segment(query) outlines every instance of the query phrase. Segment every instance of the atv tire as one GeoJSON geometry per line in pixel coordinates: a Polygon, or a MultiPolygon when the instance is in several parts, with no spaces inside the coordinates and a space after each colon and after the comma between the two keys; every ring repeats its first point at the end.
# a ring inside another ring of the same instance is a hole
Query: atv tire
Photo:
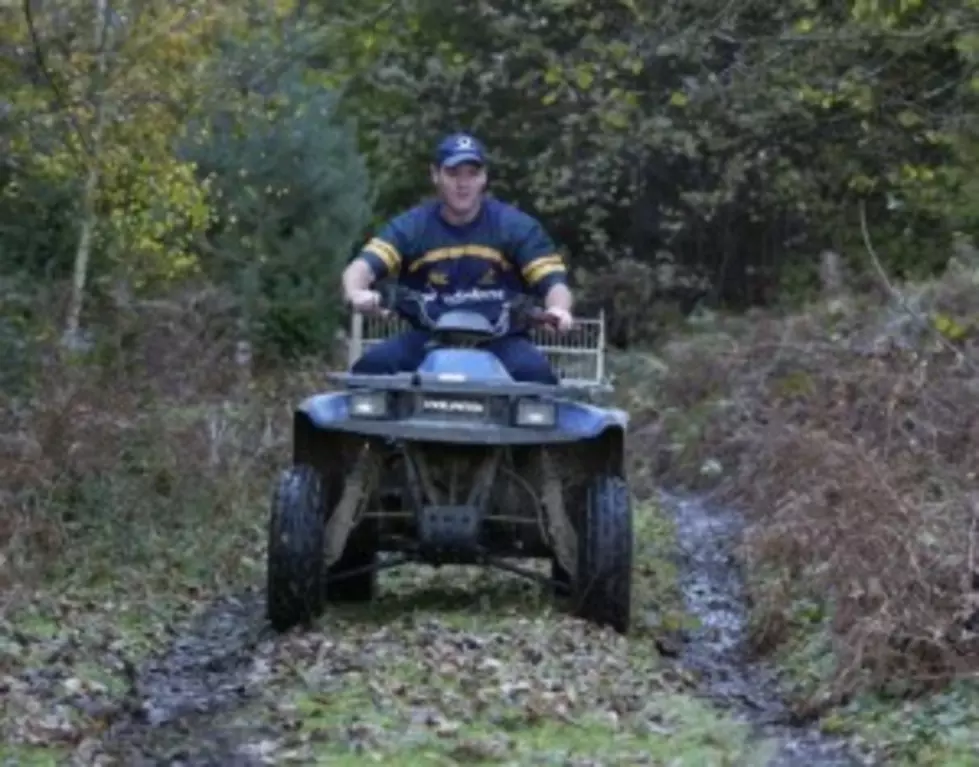
{"type": "Polygon", "coordinates": [[[598,625],[608,625],[621,634],[628,633],[631,617],[631,593],[633,542],[632,504],[628,485],[622,477],[600,475],[590,483],[578,538],[578,568],[573,588],[574,610],[577,616],[598,625]]]}
{"type": "Polygon", "coordinates": [[[308,624],[322,612],[325,568],[325,514],[322,477],[317,470],[307,465],[298,465],[281,472],[274,494],[268,531],[266,598],[267,602],[267,616],[275,631],[285,631],[300,623],[308,624]]]}

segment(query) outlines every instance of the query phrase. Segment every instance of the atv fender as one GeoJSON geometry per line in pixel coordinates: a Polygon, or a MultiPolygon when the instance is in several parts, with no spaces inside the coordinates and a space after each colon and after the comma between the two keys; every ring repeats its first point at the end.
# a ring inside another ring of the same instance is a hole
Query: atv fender
{"type": "Polygon", "coordinates": [[[559,405],[558,414],[558,429],[565,432],[575,435],[575,439],[590,439],[598,437],[610,429],[616,429],[624,432],[628,429],[629,416],[626,411],[615,408],[603,408],[586,403],[566,401],[562,401],[559,405]]]}
{"type": "Polygon", "coordinates": [[[302,416],[313,426],[319,428],[329,428],[334,425],[349,420],[350,414],[350,397],[348,392],[330,392],[311,396],[301,402],[297,408],[296,417],[302,416]]]}

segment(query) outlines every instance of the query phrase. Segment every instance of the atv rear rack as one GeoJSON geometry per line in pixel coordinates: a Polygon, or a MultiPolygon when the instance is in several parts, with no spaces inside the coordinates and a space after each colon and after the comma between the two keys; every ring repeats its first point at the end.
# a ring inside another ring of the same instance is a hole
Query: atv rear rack
{"type": "MultiPolygon", "coordinates": [[[[561,388],[585,392],[606,391],[609,387],[606,368],[606,333],[604,312],[600,312],[597,318],[576,318],[574,327],[566,333],[555,332],[547,329],[536,329],[531,334],[531,339],[546,356],[558,376],[561,388]]],[[[395,314],[386,318],[353,313],[347,343],[348,369],[371,346],[409,328],[409,324],[395,314]]]]}

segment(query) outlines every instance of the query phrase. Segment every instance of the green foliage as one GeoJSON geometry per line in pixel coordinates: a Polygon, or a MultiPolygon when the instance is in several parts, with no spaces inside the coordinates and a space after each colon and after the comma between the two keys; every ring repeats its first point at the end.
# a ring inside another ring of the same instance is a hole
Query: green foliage
{"type": "Polygon", "coordinates": [[[975,160],[966,160],[959,137],[975,110],[977,93],[967,85],[977,69],[967,19],[975,19],[975,5],[962,2],[937,8],[914,2],[825,6],[757,0],[717,11],[698,4],[592,3],[585,0],[550,0],[529,6],[500,0],[482,5],[475,25],[472,8],[415,0],[349,39],[345,61],[356,61],[346,106],[358,119],[382,193],[378,210],[384,215],[415,200],[428,184],[423,168],[432,142],[443,131],[466,127],[482,134],[494,151],[493,188],[542,216],[569,251],[575,266],[598,271],[623,257],[680,265],[662,287],[688,287],[706,277],[714,291],[735,305],[768,300],[780,273],[791,270],[800,289],[812,282],[816,253],[827,247],[840,248],[859,267],[864,254],[853,213],[857,200],[868,197],[880,250],[898,249],[897,266],[909,276],[934,272],[944,261],[950,232],[975,229],[968,213],[975,160]]]}
{"type": "Polygon", "coordinates": [[[964,767],[974,762],[979,740],[977,729],[979,722],[979,689],[973,680],[964,679],[951,685],[944,691],[924,700],[903,701],[898,697],[862,696],[827,720],[825,729],[846,734],[857,733],[869,742],[885,749],[891,764],[936,767],[964,767]]]}
{"type": "Polygon", "coordinates": [[[0,390],[9,402],[29,394],[35,381],[40,335],[43,331],[43,325],[36,316],[34,294],[35,287],[23,274],[0,279],[0,359],[4,360],[0,368],[0,390]]]}
{"type": "MultiPolygon", "coordinates": [[[[93,268],[97,284],[122,281],[148,292],[214,271],[213,255],[200,247],[205,230],[211,245],[239,252],[247,232],[229,233],[226,200],[214,210],[206,173],[172,151],[175,143],[212,146],[215,137],[193,135],[218,112],[251,131],[286,76],[308,88],[287,98],[317,98],[318,88],[341,97],[340,113],[358,124],[358,141],[379,196],[371,217],[381,221],[429,190],[425,167],[436,136],[459,127],[473,129],[487,140],[494,154],[493,189],[542,217],[584,277],[600,274],[626,257],[653,268],[654,293],[673,292],[688,303],[704,292],[736,306],[772,300],[778,290],[806,294],[816,282],[816,254],[827,246],[842,251],[858,272],[866,266],[854,210],[866,198],[876,245],[889,269],[909,278],[941,269],[953,233],[974,234],[979,226],[975,119],[978,90],[975,0],[933,6],[918,2],[822,4],[755,0],[718,11],[693,1],[675,4],[549,0],[531,5],[495,0],[475,8],[431,2],[281,3],[259,7],[209,0],[195,0],[189,9],[153,0],[129,0],[117,9],[131,13],[133,24],[114,30],[108,87],[101,89],[90,5],[45,4],[36,18],[59,99],[37,71],[24,20],[12,12],[0,16],[4,36],[22,46],[0,65],[5,162],[0,168],[0,224],[3,268],[66,276],[76,243],[81,180],[94,162],[100,173],[93,268]],[[100,102],[111,112],[98,158],[85,156],[80,140],[92,135],[100,102]]],[[[591,280],[582,297],[619,315],[599,281],[591,280]]],[[[234,290],[273,291],[263,276],[245,282],[235,269],[234,290]]],[[[196,153],[201,164],[231,166],[196,153]]]]}
{"type": "MultiPolygon", "coordinates": [[[[302,68],[295,65],[260,79],[258,90],[240,99],[220,101],[189,132],[196,138],[186,144],[186,154],[198,165],[203,182],[213,189],[214,224],[210,233],[206,269],[213,280],[234,285],[242,301],[243,319],[264,350],[288,355],[323,351],[336,326],[340,305],[337,294],[340,273],[370,217],[369,181],[365,164],[358,151],[353,126],[336,114],[336,97],[327,87],[308,81],[302,68]]],[[[255,55],[255,47],[246,45],[227,55],[227,61],[267,60],[255,55]]],[[[233,66],[228,70],[240,75],[247,71],[233,66]]]]}
{"type": "Polygon", "coordinates": [[[81,183],[91,169],[97,171],[95,241],[93,267],[96,277],[126,281],[138,289],[191,274],[197,261],[189,246],[208,221],[207,190],[194,181],[194,169],[173,156],[172,147],[187,115],[200,100],[207,85],[192,77],[198,62],[209,53],[213,32],[222,25],[236,26],[234,15],[218,15],[221,5],[210,0],[196,0],[187,8],[153,0],[127,0],[112,7],[127,20],[99,32],[105,35],[106,61],[100,58],[101,41],[88,32],[97,26],[90,3],[63,9],[52,3],[34,14],[35,31],[43,41],[44,77],[23,77],[32,60],[31,38],[24,17],[9,26],[11,37],[22,44],[20,77],[10,72],[10,119],[5,134],[11,159],[7,178],[0,195],[0,219],[14,237],[4,264],[62,275],[70,270],[79,228],[81,183]],[[50,229],[48,237],[36,237],[34,229],[50,229]]]}

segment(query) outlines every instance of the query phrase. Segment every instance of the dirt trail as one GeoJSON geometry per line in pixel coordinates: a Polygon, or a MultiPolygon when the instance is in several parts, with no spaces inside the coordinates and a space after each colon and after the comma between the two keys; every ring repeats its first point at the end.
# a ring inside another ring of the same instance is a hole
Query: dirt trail
{"type": "Polygon", "coordinates": [[[243,765],[264,763],[241,752],[241,745],[261,735],[261,730],[250,725],[237,733],[233,727],[217,726],[215,720],[254,699],[267,679],[277,643],[276,638],[264,619],[264,600],[257,589],[234,598],[222,599],[210,606],[187,627],[163,655],[147,663],[138,671],[128,698],[117,719],[97,745],[93,744],[87,757],[97,757],[128,765],[243,765]]]}
{"type": "Polygon", "coordinates": [[[790,713],[779,694],[775,668],[765,664],[748,662],[742,653],[748,616],[744,599],[742,582],[731,551],[742,520],[732,509],[715,506],[704,500],[663,495],[664,505],[672,510],[676,524],[681,563],[681,585],[689,611],[700,620],[701,627],[687,638],[682,655],[683,664],[698,672],[711,699],[754,724],[762,736],[775,739],[779,746],[768,767],[793,767],[797,765],[824,765],[828,767],[844,767],[874,763],[852,752],[845,741],[826,736],[813,726],[793,726],[790,722],[790,713]]]}
{"type": "MultiPolygon", "coordinates": [[[[431,742],[425,738],[458,738],[435,764],[493,757],[503,763],[607,763],[546,759],[503,742],[516,710],[527,728],[529,699],[552,708],[540,715],[582,721],[596,713],[629,725],[631,733],[653,733],[626,757],[609,756],[609,763],[657,764],[656,737],[667,748],[708,749],[720,725],[704,717],[672,720],[673,690],[682,688],[656,658],[644,667],[635,648],[649,638],[618,641],[581,623],[543,614],[526,602],[534,586],[495,575],[475,575],[470,583],[433,583],[430,570],[424,580],[391,587],[376,609],[333,618],[319,631],[277,636],[265,625],[263,599],[258,589],[213,604],[174,639],[167,653],[137,669],[128,701],[102,736],[79,751],[78,764],[171,765],[185,767],[314,763],[317,742],[347,749],[394,753],[431,742]],[[468,616],[463,624],[443,617],[442,611],[468,616]],[[458,727],[474,729],[480,737],[457,736],[458,727]],[[495,625],[481,610],[506,614],[495,625]],[[469,707],[453,724],[450,714],[469,707]],[[474,699],[489,700],[481,709],[471,704],[474,699]]],[[[769,766],[804,765],[832,767],[864,764],[841,743],[810,728],[791,727],[777,692],[772,669],[744,662],[739,653],[746,617],[740,582],[729,551],[740,520],[735,513],[697,501],[665,496],[679,531],[681,584],[689,609],[703,625],[686,640],[677,663],[701,679],[690,693],[706,696],[731,719],[749,723],[753,740],[775,739],[777,747],[769,766]]],[[[703,751],[703,764],[762,764],[733,746],[730,752],[703,751]]]]}

